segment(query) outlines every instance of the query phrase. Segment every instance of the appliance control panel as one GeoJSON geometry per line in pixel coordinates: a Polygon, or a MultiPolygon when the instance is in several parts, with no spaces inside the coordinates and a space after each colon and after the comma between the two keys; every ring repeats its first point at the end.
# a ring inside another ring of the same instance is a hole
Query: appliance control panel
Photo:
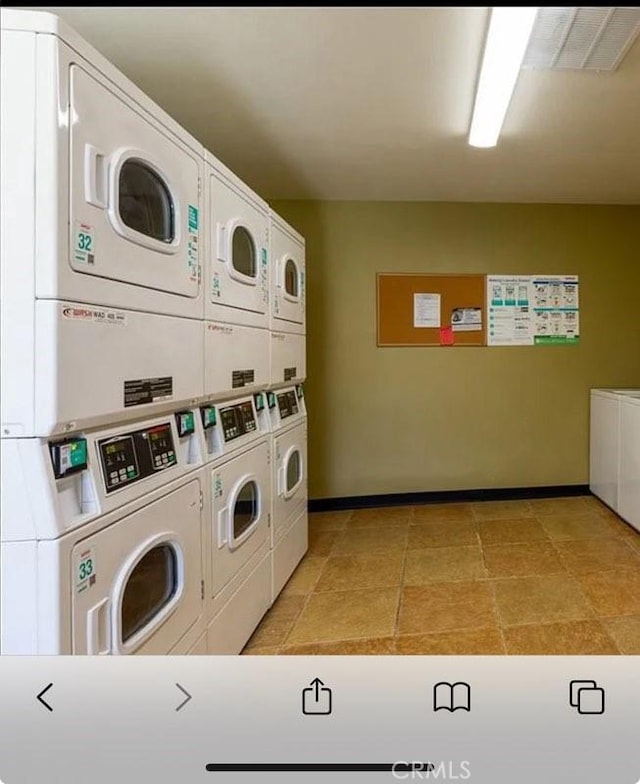
{"type": "Polygon", "coordinates": [[[284,392],[276,395],[281,419],[285,419],[293,415],[298,414],[299,410],[298,405],[298,399],[295,390],[288,390],[284,392]]]}
{"type": "Polygon", "coordinates": [[[220,418],[222,426],[223,435],[225,442],[229,441],[257,430],[257,424],[253,405],[250,399],[237,404],[220,408],[220,418]]]}
{"type": "Polygon", "coordinates": [[[106,492],[109,493],[177,464],[177,457],[170,423],[166,422],[148,428],[96,441],[101,462],[106,492]]]}

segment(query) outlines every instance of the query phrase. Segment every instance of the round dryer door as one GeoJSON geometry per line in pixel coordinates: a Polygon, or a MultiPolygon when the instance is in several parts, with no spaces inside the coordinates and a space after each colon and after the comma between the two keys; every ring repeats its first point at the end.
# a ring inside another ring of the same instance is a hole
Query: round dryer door
{"type": "Polygon", "coordinates": [[[118,206],[120,218],[125,225],[144,236],[165,243],[172,243],[175,238],[175,208],[173,199],[168,185],[154,168],[142,160],[130,158],[121,163],[118,180],[118,206]]]}
{"type": "Polygon", "coordinates": [[[303,478],[302,457],[299,449],[295,446],[287,453],[284,463],[284,481],[283,494],[286,499],[290,498],[296,491],[300,485],[303,478]]]}
{"type": "Polygon", "coordinates": [[[153,620],[171,601],[178,591],[178,554],[173,544],[165,542],[155,546],[146,552],[132,569],[124,588],[121,605],[121,627],[122,643],[126,643],[137,633],[153,620]]]}
{"type": "Polygon", "coordinates": [[[256,249],[256,245],[250,231],[244,226],[238,223],[233,230],[231,246],[231,263],[234,271],[243,276],[255,279],[258,273],[258,266],[256,249]]]}
{"type": "Polygon", "coordinates": [[[292,301],[297,302],[299,298],[300,284],[300,276],[297,263],[291,258],[287,258],[284,267],[284,286],[285,296],[292,301]]]}

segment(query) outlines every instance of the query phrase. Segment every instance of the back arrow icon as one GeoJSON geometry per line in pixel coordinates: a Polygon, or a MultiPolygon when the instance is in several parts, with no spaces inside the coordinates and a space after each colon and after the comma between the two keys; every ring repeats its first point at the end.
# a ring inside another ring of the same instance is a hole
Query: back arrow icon
{"type": "Polygon", "coordinates": [[[186,695],[186,699],[174,710],[178,711],[180,710],[191,700],[191,696],[180,684],[176,683],[176,687],[186,695]]]}
{"type": "Polygon", "coordinates": [[[53,708],[42,698],[45,693],[53,686],[53,683],[49,683],[37,696],[36,699],[46,708],[51,712],[53,712],[53,708]]]}

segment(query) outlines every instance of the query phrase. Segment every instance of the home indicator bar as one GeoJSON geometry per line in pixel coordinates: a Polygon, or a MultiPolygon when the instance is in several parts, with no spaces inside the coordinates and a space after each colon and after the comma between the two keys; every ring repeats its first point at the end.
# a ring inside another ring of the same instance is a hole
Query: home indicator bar
{"type": "Polygon", "coordinates": [[[208,763],[205,768],[209,772],[281,772],[285,773],[302,772],[350,772],[354,773],[367,772],[408,772],[431,771],[435,770],[435,764],[428,762],[414,762],[376,763],[208,763]]]}

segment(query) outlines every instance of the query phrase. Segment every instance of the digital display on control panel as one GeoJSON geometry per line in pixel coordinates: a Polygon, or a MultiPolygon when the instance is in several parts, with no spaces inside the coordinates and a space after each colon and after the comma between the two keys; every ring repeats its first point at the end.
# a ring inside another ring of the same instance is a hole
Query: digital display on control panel
{"type": "Polygon", "coordinates": [[[256,429],[256,423],[253,408],[251,401],[246,401],[238,406],[240,417],[243,425],[244,433],[254,432],[256,429]]]}
{"type": "Polygon", "coordinates": [[[170,425],[166,424],[147,431],[152,464],[154,470],[160,470],[177,463],[170,425]]]}
{"type": "Polygon", "coordinates": [[[150,476],[161,470],[176,465],[178,461],[174,446],[171,425],[168,421],[164,423],[145,429],[98,441],[97,446],[101,460],[106,492],[110,493],[136,481],[150,476]]]}
{"type": "Polygon", "coordinates": [[[107,492],[136,480],[140,475],[132,434],[100,443],[100,449],[106,485],[107,492]]]}
{"type": "Polygon", "coordinates": [[[223,435],[226,442],[238,437],[257,430],[257,426],[251,401],[247,401],[226,408],[220,409],[220,416],[222,425],[223,435]]]}
{"type": "Polygon", "coordinates": [[[295,391],[291,390],[277,395],[278,404],[281,418],[284,419],[290,416],[298,413],[298,405],[295,391]]]}
{"type": "Polygon", "coordinates": [[[229,441],[241,435],[242,435],[236,413],[236,407],[232,406],[220,410],[220,417],[225,441],[229,441]]]}

